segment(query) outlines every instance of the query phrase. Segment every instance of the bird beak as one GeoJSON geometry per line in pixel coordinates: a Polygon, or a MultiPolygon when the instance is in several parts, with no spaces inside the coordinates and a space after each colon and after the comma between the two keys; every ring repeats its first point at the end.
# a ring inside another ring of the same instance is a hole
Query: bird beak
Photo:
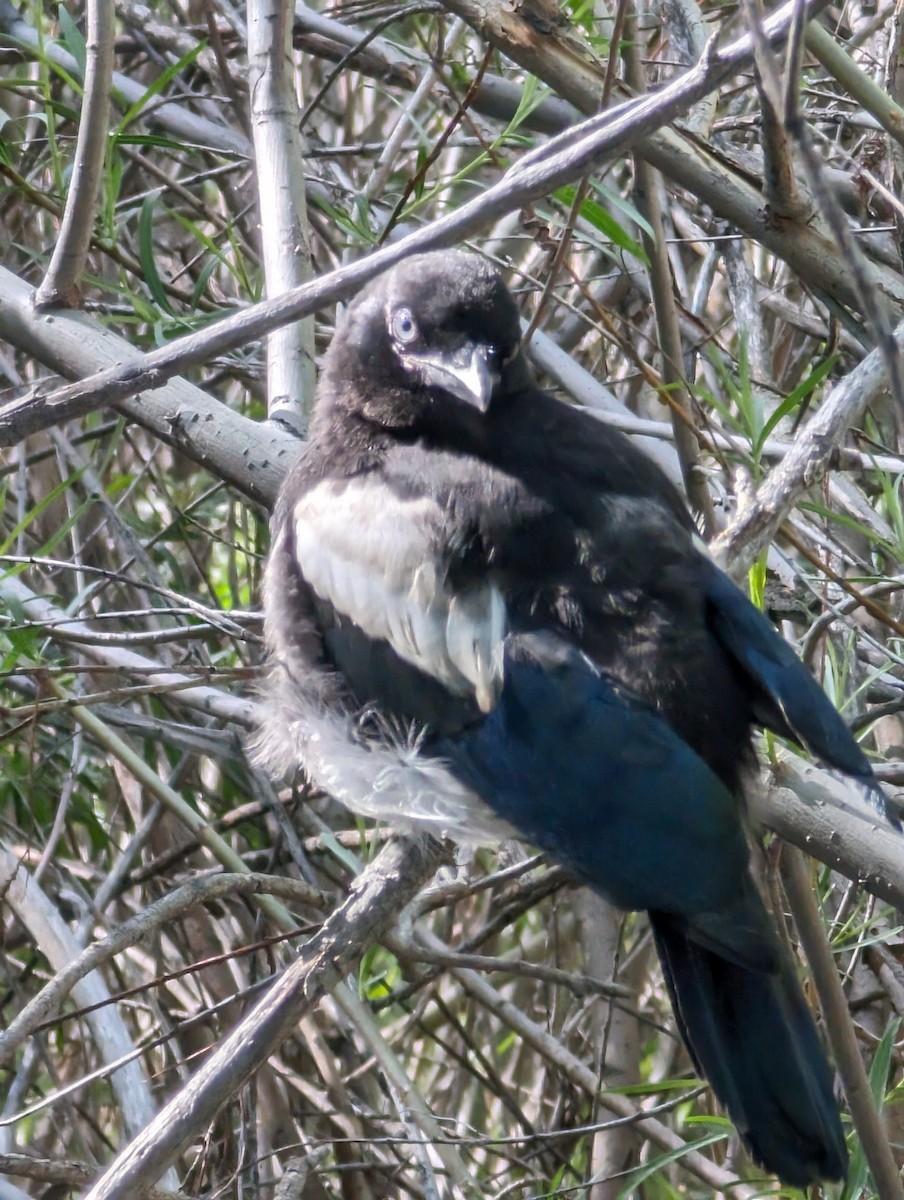
{"type": "Polygon", "coordinates": [[[485,345],[468,342],[456,349],[433,354],[410,355],[409,363],[418,371],[423,383],[429,387],[436,387],[475,407],[483,414],[487,411],[494,392],[501,379],[500,371],[491,364],[491,349],[485,345]]]}

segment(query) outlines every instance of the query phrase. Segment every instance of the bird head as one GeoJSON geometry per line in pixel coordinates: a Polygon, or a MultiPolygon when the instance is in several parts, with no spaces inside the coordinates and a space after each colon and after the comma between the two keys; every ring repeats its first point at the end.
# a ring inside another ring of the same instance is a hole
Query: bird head
{"type": "Polygon", "coordinates": [[[455,251],[438,251],[407,258],[370,283],[351,304],[323,364],[325,390],[339,400],[344,394],[366,417],[385,425],[418,425],[424,420],[455,412],[484,415],[501,390],[509,390],[528,374],[520,353],[520,328],[517,307],[498,270],[476,255],[455,251]]]}

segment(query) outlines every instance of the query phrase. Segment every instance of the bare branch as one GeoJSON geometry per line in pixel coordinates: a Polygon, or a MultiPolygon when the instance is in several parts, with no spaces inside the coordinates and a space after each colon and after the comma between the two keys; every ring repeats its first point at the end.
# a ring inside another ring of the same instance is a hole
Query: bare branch
{"type": "Polygon", "coordinates": [[[47,272],[35,296],[35,302],[39,307],[78,306],[80,295],[80,280],[86,264],[95,221],[95,207],[100,186],[106,150],[110,108],[110,83],[113,65],[114,15],[113,0],[88,0],[87,9],[86,65],[82,110],[74,161],[62,224],[47,272]]]}

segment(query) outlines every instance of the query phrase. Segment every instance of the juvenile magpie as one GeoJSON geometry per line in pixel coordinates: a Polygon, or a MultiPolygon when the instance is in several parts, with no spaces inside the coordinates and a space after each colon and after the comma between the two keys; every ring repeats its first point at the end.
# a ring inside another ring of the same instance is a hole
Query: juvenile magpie
{"type": "Polygon", "coordinates": [[[847,1159],[830,1068],[792,965],[750,874],[741,780],[753,763],[751,729],[758,724],[792,739],[873,789],[870,764],[831,703],[774,628],[707,556],[680,496],[659,469],[619,433],[539,390],[522,355],[517,307],[498,271],[473,254],[439,252],[407,259],[368,285],[350,305],[326,356],[310,439],[284,484],[276,507],[264,586],[270,663],[268,714],[259,736],[258,755],[279,775],[303,766],[312,781],[359,812],[473,841],[517,835],[546,850],[617,907],[647,911],[681,1035],[756,1161],[792,1185],[844,1177],[847,1159]]]}

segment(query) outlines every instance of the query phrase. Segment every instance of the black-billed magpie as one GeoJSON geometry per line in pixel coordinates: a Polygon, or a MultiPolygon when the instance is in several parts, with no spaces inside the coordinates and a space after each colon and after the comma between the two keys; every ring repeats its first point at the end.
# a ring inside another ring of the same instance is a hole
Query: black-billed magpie
{"type": "Polygon", "coordinates": [[[847,1158],[830,1069],[802,992],[750,873],[741,779],[752,763],[751,730],[757,724],[794,739],[831,765],[876,788],[868,760],[823,692],[769,622],[706,555],[682,500],[664,475],[626,437],[537,388],[521,351],[518,309],[499,272],[474,254],[441,252],[409,258],[374,281],[351,303],[326,356],[310,439],[283,486],[274,515],[265,584],[266,633],[271,660],[268,713],[259,737],[259,756],[279,775],[302,765],[313,782],[360,812],[474,841],[516,834],[547,850],[584,882],[621,908],[647,910],[678,1023],[695,1063],[727,1110],[755,1160],[793,1185],[844,1176],[847,1158]]]}

